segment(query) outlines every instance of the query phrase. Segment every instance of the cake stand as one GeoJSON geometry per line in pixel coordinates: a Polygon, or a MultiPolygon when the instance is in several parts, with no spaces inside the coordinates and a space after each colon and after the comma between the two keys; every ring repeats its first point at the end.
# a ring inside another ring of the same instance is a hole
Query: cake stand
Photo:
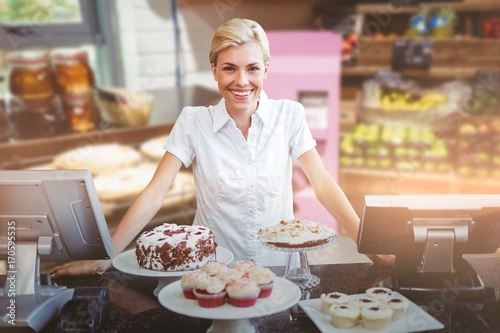
{"type": "Polygon", "coordinates": [[[292,282],[276,276],[274,283],[273,290],[270,296],[265,298],[260,298],[254,306],[243,308],[234,307],[227,302],[222,306],[215,308],[204,308],[199,306],[196,300],[192,300],[186,299],[183,295],[179,280],[168,285],[159,292],[158,299],[160,304],[171,311],[184,315],[198,318],[211,319],[212,323],[206,332],[213,333],[252,333],[257,332],[255,328],[250,322],[250,318],[265,316],[280,312],[288,309],[297,304],[301,297],[301,290],[292,282]]]}
{"type": "MultiPolygon", "coordinates": [[[[157,296],[160,290],[167,285],[172,282],[170,278],[173,277],[179,277],[191,271],[190,270],[165,272],[151,270],[140,267],[137,261],[134,249],[120,253],[113,260],[113,266],[118,270],[133,275],[149,277],[158,277],[158,285],[154,291],[154,295],[157,296]]],[[[232,261],[234,257],[231,251],[225,248],[218,246],[216,250],[216,260],[228,264],[232,261]]]]}
{"type": "Polygon", "coordinates": [[[337,242],[338,236],[334,235],[325,243],[316,246],[306,247],[281,247],[268,244],[261,240],[263,244],[265,244],[266,248],[276,251],[287,252],[287,258],[284,278],[291,281],[302,289],[307,289],[315,287],[320,283],[320,279],[311,273],[308,261],[307,254],[308,251],[313,251],[325,248],[330,246],[337,242]]]}

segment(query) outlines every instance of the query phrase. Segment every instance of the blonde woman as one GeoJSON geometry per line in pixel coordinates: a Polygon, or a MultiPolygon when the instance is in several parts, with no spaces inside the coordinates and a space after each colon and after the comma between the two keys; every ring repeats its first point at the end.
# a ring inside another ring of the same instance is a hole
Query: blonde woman
{"type": "MultiPolygon", "coordinates": [[[[316,143],[306,123],[303,106],[295,101],[269,99],[263,89],[270,62],[270,50],[266,33],[258,23],[247,19],[232,19],[218,27],[214,35],[209,56],[213,75],[222,97],[218,105],[207,107],[185,107],[176,121],[164,147],[166,151],[150,183],[134,201],[112,235],[116,255],[123,251],[159,210],[170,186],[182,166],[191,166],[194,174],[197,208],[193,224],[206,226],[212,230],[219,245],[231,251],[237,260],[250,260],[266,266],[285,265],[283,254],[267,250],[256,237],[258,230],[286,219],[293,219],[292,160],[297,159],[312,186],[317,198],[355,241],[359,224],[359,218],[335,180],[328,173],[315,147],[316,143]]],[[[70,263],[52,269],[52,276],[87,274],[100,274],[108,268],[111,260],[70,263]]],[[[387,263],[384,258],[374,256],[374,262],[387,263]]]]}

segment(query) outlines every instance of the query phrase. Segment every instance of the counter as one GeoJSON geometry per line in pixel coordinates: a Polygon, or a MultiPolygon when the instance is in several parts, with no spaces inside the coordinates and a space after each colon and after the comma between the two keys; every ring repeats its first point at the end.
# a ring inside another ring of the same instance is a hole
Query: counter
{"type": "MultiPolygon", "coordinates": [[[[183,316],[170,311],[161,306],[153,293],[157,285],[157,278],[152,278],[135,276],[110,269],[101,276],[77,277],[64,277],[53,281],[68,287],[95,286],[108,287],[112,302],[109,316],[102,329],[101,333],[164,332],[206,332],[212,320],[183,316]]],[[[449,297],[429,302],[415,301],[419,306],[445,325],[444,329],[431,332],[500,332],[500,304],[498,300],[500,289],[500,256],[490,256],[488,257],[472,257],[467,259],[479,274],[488,290],[488,299],[484,302],[445,302],[449,297]]],[[[379,285],[391,275],[391,269],[366,263],[350,264],[311,265],[311,271],[321,279],[320,285],[303,295],[303,299],[320,297],[321,293],[336,291],[352,294],[364,292],[367,288],[379,285]]],[[[296,306],[292,308],[273,315],[251,319],[252,324],[261,332],[285,333],[300,332],[320,332],[313,322],[296,306]]],[[[50,323],[42,333],[56,332],[55,323],[50,323]]],[[[283,275],[284,267],[272,267],[278,275],[283,275]]],[[[173,282],[179,278],[172,278],[173,282]]]]}

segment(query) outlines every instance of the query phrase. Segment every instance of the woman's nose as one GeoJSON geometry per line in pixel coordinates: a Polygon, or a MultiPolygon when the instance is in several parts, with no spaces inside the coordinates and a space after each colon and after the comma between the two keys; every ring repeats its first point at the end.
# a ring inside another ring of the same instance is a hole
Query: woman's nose
{"type": "Polygon", "coordinates": [[[236,80],[236,84],[241,87],[246,86],[248,83],[248,79],[245,71],[239,71],[236,80]]]}

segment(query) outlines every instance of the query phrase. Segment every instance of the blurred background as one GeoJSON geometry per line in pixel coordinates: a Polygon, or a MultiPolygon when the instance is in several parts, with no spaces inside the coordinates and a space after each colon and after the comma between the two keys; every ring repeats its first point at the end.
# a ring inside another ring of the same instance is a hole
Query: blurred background
{"type": "MultiPolygon", "coordinates": [[[[361,216],[365,194],[440,193],[499,193],[500,183],[500,1],[488,0],[441,1],[255,0],[52,0],[0,0],[0,169],[81,168],[91,169],[108,223],[112,229],[135,196],[149,180],[162,153],[163,144],[183,105],[214,105],[220,98],[210,70],[208,55],[213,31],[233,16],[257,20],[269,34],[271,41],[271,71],[264,87],[271,98],[291,98],[304,103],[307,117],[324,161],[361,216]]],[[[176,180],[162,209],[148,227],[164,222],[191,223],[196,207],[190,170],[184,170],[176,180]]],[[[306,180],[297,169],[294,180],[297,216],[316,219],[335,224],[314,202],[306,180]]]]}

